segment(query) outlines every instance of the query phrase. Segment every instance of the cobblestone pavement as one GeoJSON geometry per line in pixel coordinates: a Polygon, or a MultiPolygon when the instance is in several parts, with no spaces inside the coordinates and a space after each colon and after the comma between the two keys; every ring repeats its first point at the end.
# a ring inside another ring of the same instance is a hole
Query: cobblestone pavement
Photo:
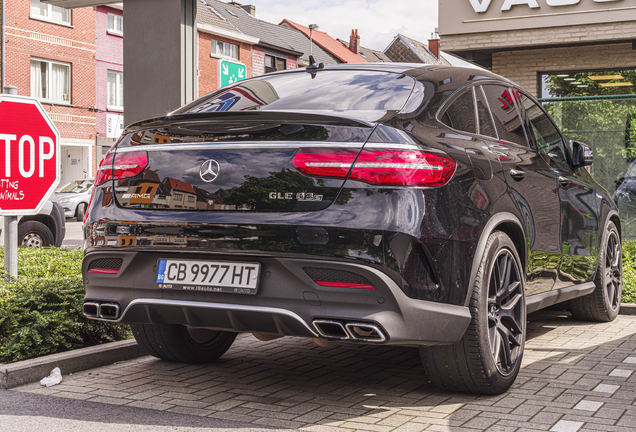
{"type": "Polygon", "coordinates": [[[427,384],[417,349],[376,346],[337,345],[321,348],[308,339],[285,338],[263,343],[248,335],[241,335],[227,354],[217,363],[210,365],[183,365],[145,357],[64,377],[63,384],[43,389],[37,382],[14,390],[119,405],[124,405],[245,422],[255,425],[318,432],[350,432],[354,430],[383,432],[446,431],[502,431],[535,430],[563,432],[588,431],[634,431],[636,427],[636,351],[636,316],[619,316],[614,322],[605,324],[578,322],[564,312],[546,311],[530,315],[528,337],[522,370],[514,386],[508,393],[498,396],[477,396],[440,392],[427,384]]]}

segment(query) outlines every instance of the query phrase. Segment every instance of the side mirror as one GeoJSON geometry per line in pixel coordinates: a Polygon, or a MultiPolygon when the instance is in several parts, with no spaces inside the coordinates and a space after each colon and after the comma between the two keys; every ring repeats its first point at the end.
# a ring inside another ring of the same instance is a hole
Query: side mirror
{"type": "Polygon", "coordinates": [[[591,149],[588,145],[578,141],[572,141],[573,157],[573,164],[574,168],[577,168],[587,166],[591,166],[593,163],[593,153],[591,149]]]}

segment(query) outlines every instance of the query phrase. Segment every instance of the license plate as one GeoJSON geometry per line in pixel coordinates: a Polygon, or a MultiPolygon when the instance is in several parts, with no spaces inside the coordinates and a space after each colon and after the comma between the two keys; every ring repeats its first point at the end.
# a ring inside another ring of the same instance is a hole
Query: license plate
{"type": "Polygon", "coordinates": [[[163,289],[176,289],[211,292],[246,294],[252,295],[257,293],[260,270],[260,263],[231,262],[161,259],[158,263],[156,282],[163,289]]]}

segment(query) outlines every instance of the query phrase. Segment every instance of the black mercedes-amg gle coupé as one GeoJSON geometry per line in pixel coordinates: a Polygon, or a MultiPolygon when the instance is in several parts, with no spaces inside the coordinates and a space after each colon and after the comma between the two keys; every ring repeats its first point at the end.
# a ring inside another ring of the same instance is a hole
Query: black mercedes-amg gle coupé
{"type": "Polygon", "coordinates": [[[130,324],[136,340],[156,357],[177,362],[211,362],[228,351],[238,332],[251,332],[260,339],[293,336],[352,343],[418,346],[428,379],[439,388],[456,391],[491,394],[506,392],[520,370],[526,334],[526,314],[562,302],[578,320],[611,321],[617,316],[622,290],[621,229],[618,211],[610,196],[588,173],[593,154],[586,144],[567,141],[543,108],[532,96],[509,80],[480,69],[404,64],[360,64],[311,67],[258,76],[212,92],[164,117],[129,125],[98,168],[93,196],[85,219],[84,314],[91,319],[130,324]]]}

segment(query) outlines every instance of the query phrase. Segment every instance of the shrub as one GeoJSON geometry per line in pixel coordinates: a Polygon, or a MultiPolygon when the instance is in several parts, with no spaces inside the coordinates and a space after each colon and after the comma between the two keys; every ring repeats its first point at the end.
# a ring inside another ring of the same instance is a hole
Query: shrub
{"type": "MultiPolygon", "coordinates": [[[[105,342],[124,339],[130,336],[129,327],[87,320],[82,313],[84,292],[81,272],[82,252],[67,249],[45,248],[41,249],[19,248],[18,257],[18,276],[16,282],[0,282],[0,363],[5,363],[23,360],[39,356],[105,342]]],[[[0,255],[4,259],[2,247],[0,248],[0,255]]]]}
{"type": "Polygon", "coordinates": [[[623,296],[622,303],[636,303],[636,241],[628,241],[623,243],[623,296]]]}

